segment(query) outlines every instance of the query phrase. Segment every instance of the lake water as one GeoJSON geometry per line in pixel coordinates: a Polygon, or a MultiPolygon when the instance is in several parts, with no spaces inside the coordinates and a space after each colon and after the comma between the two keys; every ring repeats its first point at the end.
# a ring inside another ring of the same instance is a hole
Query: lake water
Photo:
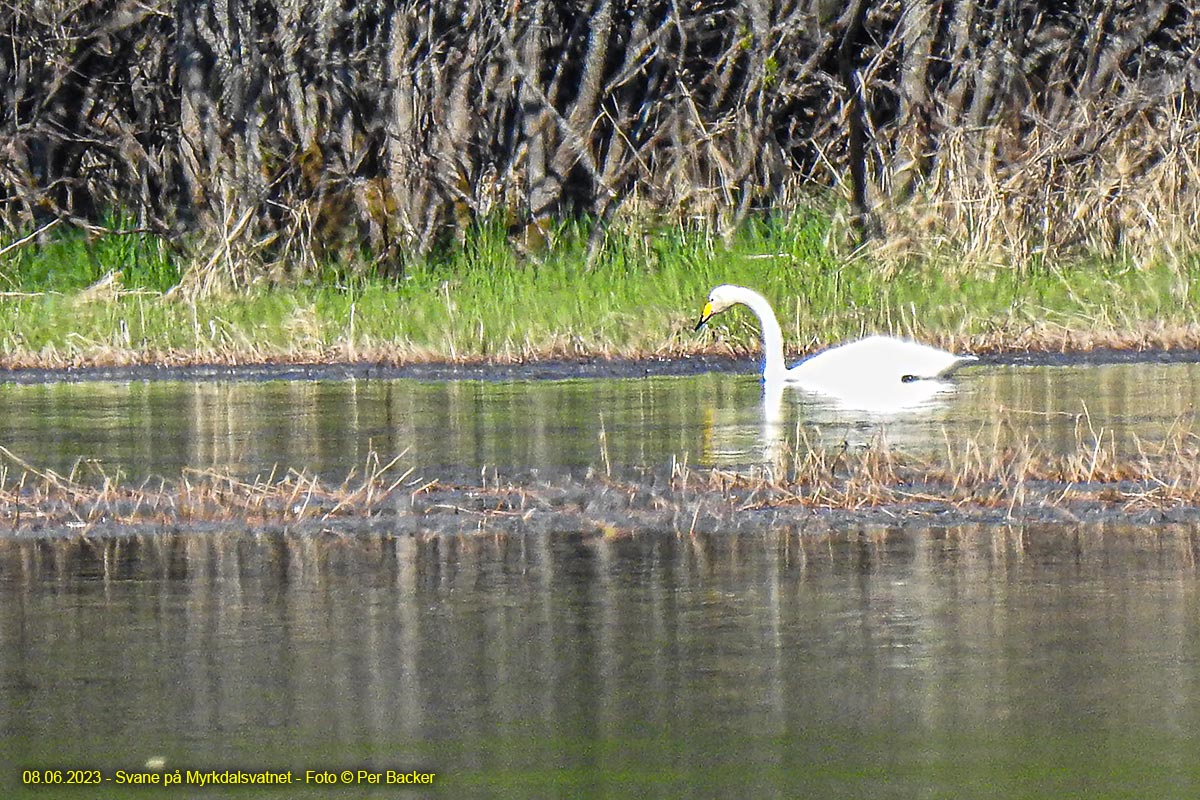
{"type": "MultiPolygon", "coordinates": [[[[137,770],[156,757],[173,770],[292,770],[301,784],[305,770],[434,771],[443,789],[426,795],[462,797],[1195,797],[1200,790],[1200,600],[1195,567],[1200,531],[1181,527],[1147,532],[1111,525],[1070,531],[1051,528],[853,529],[819,541],[784,535],[692,537],[654,534],[613,541],[574,534],[444,539],[221,534],[163,536],[103,541],[0,541],[0,672],[2,789],[7,797],[120,796],[118,786],[75,792],[19,787],[22,768],[137,770]]],[[[292,787],[275,796],[396,796],[395,789],[292,787]]],[[[169,796],[240,797],[251,789],[193,789],[169,796]]]]}
{"type": "Polygon", "coordinates": [[[1030,440],[1053,452],[1067,452],[1100,433],[1132,449],[1137,440],[1153,441],[1178,428],[1194,429],[1200,392],[1200,364],[1123,364],[1062,367],[978,367],[961,372],[954,392],[934,395],[917,407],[893,413],[845,409],[790,389],[764,406],[761,386],[755,375],[708,374],[682,378],[504,382],[330,381],[71,383],[40,385],[0,384],[0,443],[32,466],[85,475],[124,473],[128,479],[178,477],[183,468],[214,468],[247,477],[295,468],[339,481],[376,451],[386,460],[399,453],[426,478],[477,479],[483,469],[518,478],[535,470],[547,476],[602,467],[615,470],[666,467],[677,460],[695,466],[745,466],[766,462],[777,448],[869,443],[882,435],[890,445],[921,455],[938,455],[967,441],[1030,440]]]}
{"type": "MultiPolygon", "coordinates": [[[[7,797],[183,796],[704,797],[1194,797],[1200,794],[1200,530],[1189,526],[1132,527],[1117,520],[1102,525],[844,526],[826,537],[777,532],[695,536],[641,530],[615,540],[574,531],[504,536],[423,537],[228,531],[83,538],[0,538],[0,793],[7,797]],[[292,771],[297,784],[280,789],[27,786],[26,770],[141,771],[148,761],[172,770],[292,771]],[[305,771],[338,772],[437,772],[434,789],[304,784],[305,771]]],[[[402,452],[431,477],[613,470],[758,463],[776,448],[885,437],[893,446],[936,453],[973,436],[1035,437],[1048,448],[1074,448],[1082,432],[1103,431],[1127,446],[1194,426],[1200,367],[1180,364],[1095,367],[984,367],[963,373],[956,392],[899,414],[852,412],[792,395],[765,409],[754,376],[533,383],[167,383],[0,386],[0,444],[38,467],[174,475],[187,466],[251,474],[292,466],[340,479],[372,451],[402,452]]]]}

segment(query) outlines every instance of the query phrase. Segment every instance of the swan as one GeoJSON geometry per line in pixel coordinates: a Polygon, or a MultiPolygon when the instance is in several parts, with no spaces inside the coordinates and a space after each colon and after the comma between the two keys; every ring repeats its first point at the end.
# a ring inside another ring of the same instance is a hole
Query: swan
{"type": "Polygon", "coordinates": [[[764,296],[746,287],[725,284],[715,287],[710,293],[695,329],[699,330],[714,316],[738,304],[747,306],[759,319],[763,349],[763,381],[768,385],[786,383],[824,394],[839,396],[861,396],[879,392],[900,393],[902,387],[917,381],[927,380],[936,382],[967,362],[978,360],[974,355],[958,355],[930,346],[898,338],[876,335],[822,351],[789,368],[784,363],[782,335],[775,313],[764,296]]]}

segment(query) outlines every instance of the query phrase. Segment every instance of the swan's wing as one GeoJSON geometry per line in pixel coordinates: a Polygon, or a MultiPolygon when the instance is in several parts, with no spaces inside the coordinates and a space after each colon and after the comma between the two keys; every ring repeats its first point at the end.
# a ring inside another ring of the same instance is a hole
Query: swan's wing
{"type": "Polygon", "coordinates": [[[802,362],[789,370],[786,377],[788,382],[811,386],[822,391],[838,391],[843,387],[855,389],[876,386],[888,386],[920,379],[933,379],[947,375],[963,363],[974,360],[975,356],[961,356],[923,344],[884,336],[873,336],[858,341],[828,349],[802,362]]]}
{"type": "Polygon", "coordinates": [[[881,420],[914,413],[930,413],[942,406],[955,390],[954,384],[940,379],[923,379],[905,383],[895,383],[884,386],[860,387],[856,390],[844,389],[836,392],[812,390],[801,384],[795,384],[795,390],[808,396],[825,406],[836,418],[845,413],[857,421],[876,419],[881,420]]]}
{"type": "Polygon", "coordinates": [[[937,348],[912,341],[882,336],[871,336],[850,346],[863,345],[863,349],[874,351],[876,359],[884,359],[899,366],[906,379],[931,379],[946,376],[965,363],[977,360],[975,356],[962,356],[937,348]]]}

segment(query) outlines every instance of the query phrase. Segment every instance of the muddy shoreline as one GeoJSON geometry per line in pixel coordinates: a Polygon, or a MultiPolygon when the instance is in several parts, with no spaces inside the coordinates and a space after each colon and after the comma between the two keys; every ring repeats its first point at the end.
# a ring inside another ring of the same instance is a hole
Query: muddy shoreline
{"type": "MultiPolygon", "coordinates": [[[[517,381],[686,376],[707,373],[753,373],[759,368],[756,358],[701,354],[644,359],[551,359],[512,363],[480,363],[430,362],[396,364],[364,362],[147,365],[128,365],[49,368],[0,368],[0,383],[31,384],[62,382],[219,381],[317,381],[406,379],[424,381],[517,381]]],[[[1200,349],[1158,349],[1136,350],[1100,348],[1086,351],[1050,352],[1013,352],[981,355],[971,370],[991,365],[1050,366],[1092,365],[1136,363],[1200,363],[1200,349]]]]}

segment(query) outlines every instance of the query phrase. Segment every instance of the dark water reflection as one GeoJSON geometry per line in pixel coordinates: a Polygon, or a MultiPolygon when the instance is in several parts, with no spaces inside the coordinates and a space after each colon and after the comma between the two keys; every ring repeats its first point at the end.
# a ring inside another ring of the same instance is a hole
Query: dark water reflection
{"type": "Polygon", "coordinates": [[[883,433],[892,445],[934,456],[959,449],[963,441],[1035,441],[1054,452],[1072,452],[1081,442],[1099,434],[1132,451],[1138,440],[1153,442],[1174,429],[1193,430],[1200,391],[1200,364],[1144,364],[1061,367],[977,367],[961,372],[956,391],[920,408],[886,416],[844,410],[788,389],[775,407],[764,408],[755,375],[700,375],[691,377],[541,382],[444,382],[392,381],[173,383],[169,382],[0,385],[0,443],[31,464],[65,473],[78,466],[86,475],[124,471],[128,477],[175,476],[186,467],[226,469],[247,477],[295,467],[338,481],[365,463],[372,449],[387,458],[407,450],[406,463],[434,478],[476,478],[484,468],[504,475],[632,468],[667,468],[674,460],[697,466],[737,466],[767,462],[782,448],[866,442],[883,433]]]}
{"type": "MultiPolygon", "coordinates": [[[[425,768],[445,777],[439,796],[1194,797],[1200,790],[1200,596],[1196,576],[1200,530],[1173,526],[1150,532],[1112,525],[1081,528],[854,529],[828,539],[781,531],[762,536],[637,535],[616,541],[570,535],[424,539],[229,533],[102,540],[0,540],[0,782],[5,796],[53,796],[18,786],[19,768],[45,766],[137,769],[157,755],[171,767],[233,769],[425,768]]],[[[252,790],[192,791],[192,797],[241,797],[252,790]]]]}

